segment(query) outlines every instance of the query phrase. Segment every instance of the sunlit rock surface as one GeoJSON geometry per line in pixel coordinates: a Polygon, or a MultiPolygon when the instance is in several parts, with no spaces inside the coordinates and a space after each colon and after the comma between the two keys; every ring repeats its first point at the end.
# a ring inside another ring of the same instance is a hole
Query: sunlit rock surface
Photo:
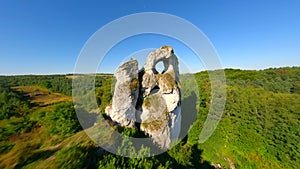
{"type": "Polygon", "coordinates": [[[112,100],[112,105],[107,106],[105,110],[107,115],[114,121],[118,123],[122,126],[128,126],[133,127],[135,122],[135,107],[139,93],[138,70],[138,64],[137,60],[132,59],[118,67],[119,68],[115,71],[114,75],[117,80],[115,86],[114,94],[112,100]]]}
{"type": "Polygon", "coordinates": [[[129,126],[134,127],[134,123],[140,123],[140,130],[143,131],[152,138],[154,143],[156,143],[159,147],[164,149],[169,147],[172,141],[178,137],[180,132],[181,116],[181,91],[179,79],[179,74],[178,61],[177,57],[174,53],[173,48],[169,46],[164,46],[151,52],[148,57],[140,73],[142,72],[138,80],[138,64],[136,60],[131,60],[121,65],[116,71],[114,75],[117,80],[113,97],[112,105],[106,107],[106,113],[110,116],[112,120],[118,123],[122,126],[129,126]],[[160,73],[155,69],[156,63],[163,62],[164,66],[164,70],[160,73]],[[138,100],[143,103],[137,104],[137,98],[138,100]],[[141,121],[137,121],[138,118],[141,121]]]}

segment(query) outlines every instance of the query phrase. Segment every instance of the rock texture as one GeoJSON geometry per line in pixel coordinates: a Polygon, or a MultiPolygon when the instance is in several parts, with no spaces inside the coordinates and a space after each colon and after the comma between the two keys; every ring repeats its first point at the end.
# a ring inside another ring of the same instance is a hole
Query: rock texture
{"type": "Polygon", "coordinates": [[[114,94],[112,100],[112,105],[107,106],[105,110],[106,114],[114,121],[118,123],[122,126],[128,126],[133,127],[136,118],[135,117],[135,107],[139,93],[138,70],[138,64],[137,60],[135,60],[131,59],[131,60],[123,64],[115,71],[114,75],[117,80],[115,87],[114,94]]]}
{"type": "Polygon", "coordinates": [[[180,124],[178,122],[181,118],[180,110],[181,112],[180,103],[181,95],[180,93],[178,59],[174,53],[172,47],[164,46],[151,52],[148,57],[144,66],[144,70],[145,72],[143,76],[142,83],[144,101],[142,105],[141,130],[150,135],[153,139],[159,146],[163,148],[167,148],[170,146],[171,140],[177,138],[179,134],[180,130],[180,124]],[[162,73],[158,73],[155,68],[155,65],[162,60],[164,65],[164,69],[162,73]]]}
{"type": "Polygon", "coordinates": [[[142,70],[138,76],[137,60],[130,60],[119,67],[114,74],[117,79],[112,105],[106,108],[106,112],[111,118],[113,120],[124,126],[133,126],[133,122],[140,123],[140,130],[149,135],[158,146],[164,149],[169,147],[172,140],[178,138],[180,130],[181,114],[181,93],[179,77],[178,59],[174,53],[172,47],[168,46],[164,46],[153,51],[149,54],[142,70]],[[154,68],[158,62],[163,62],[165,68],[161,74],[154,68]],[[143,103],[137,104],[137,98],[138,100],[143,103]],[[140,119],[142,121],[136,121],[136,119],[140,119]],[[136,116],[141,116],[137,118],[136,116]]]}

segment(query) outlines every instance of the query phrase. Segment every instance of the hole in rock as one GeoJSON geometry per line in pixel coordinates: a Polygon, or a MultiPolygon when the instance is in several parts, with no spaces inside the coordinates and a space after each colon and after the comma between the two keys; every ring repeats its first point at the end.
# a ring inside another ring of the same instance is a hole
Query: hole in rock
{"type": "Polygon", "coordinates": [[[161,61],[159,61],[155,66],[156,71],[159,73],[163,73],[164,67],[165,69],[163,62],[161,61]]]}
{"type": "Polygon", "coordinates": [[[150,90],[150,95],[158,92],[160,89],[158,86],[154,86],[156,87],[152,88],[151,92],[150,90]]]}

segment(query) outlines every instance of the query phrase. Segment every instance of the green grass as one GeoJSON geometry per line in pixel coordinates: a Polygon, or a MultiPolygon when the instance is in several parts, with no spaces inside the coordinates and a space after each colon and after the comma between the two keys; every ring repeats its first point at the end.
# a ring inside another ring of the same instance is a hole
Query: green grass
{"type": "Polygon", "coordinates": [[[44,106],[58,102],[71,101],[72,101],[72,98],[70,96],[66,96],[62,94],[58,93],[54,93],[43,87],[39,86],[13,86],[12,89],[23,94],[23,95],[25,94],[29,95],[29,98],[30,102],[39,106],[44,106]]]}

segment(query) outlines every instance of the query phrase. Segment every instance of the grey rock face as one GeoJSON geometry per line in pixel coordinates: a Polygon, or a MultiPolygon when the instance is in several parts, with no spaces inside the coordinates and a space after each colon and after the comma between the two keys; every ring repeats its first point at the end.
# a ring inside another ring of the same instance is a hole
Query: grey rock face
{"type": "Polygon", "coordinates": [[[173,51],[173,48],[169,46],[164,46],[160,48],[153,51],[149,54],[147,59],[144,65],[144,69],[145,73],[143,77],[143,83],[142,81],[143,88],[145,88],[146,89],[144,94],[147,95],[156,84],[159,79],[161,81],[160,85],[167,85],[162,88],[162,89],[164,93],[170,93],[173,87],[173,83],[178,83],[179,81],[179,75],[178,60],[176,56],[173,51]],[[161,61],[162,61],[164,65],[164,69],[162,73],[163,74],[159,74],[155,68],[155,65],[161,61]],[[153,77],[155,76],[155,74],[160,76],[153,77]]]}
{"type": "Polygon", "coordinates": [[[131,60],[125,63],[124,63],[115,71],[114,75],[117,80],[114,93],[112,100],[112,104],[111,106],[107,106],[105,110],[107,115],[111,117],[112,120],[117,122],[122,126],[129,126],[133,127],[134,126],[135,118],[135,107],[139,93],[138,72],[138,64],[137,60],[131,60]]]}
{"type": "Polygon", "coordinates": [[[168,147],[168,146],[171,142],[170,130],[169,123],[169,117],[165,101],[163,97],[161,92],[157,92],[148,96],[144,100],[142,107],[143,112],[142,110],[141,120],[142,122],[140,126],[141,131],[143,131],[149,135],[153,140],[155,142],[161,147],[163,148],[168,147]]]}
{"type": "Polygon", "coordinates": [[[142,105],[141,130],[150,135],[151,138],[162,148],[167,148],[170,146],[171,140],[178,138],[180,130],[181,111],[180,104],[181,104],[180,99],[181,99],[180,88],[179,75],[178,60],[176,56],[173,51],[172,47],[164,46],[151,52],[148,57],[144,66],[145,73],[143,76],[142,87],[144,90],[143,97],[144,95],[144,101],[142,105]],[[162,73],[158,73],[155,68],[155,65],[162,60],[165,68],[162,73]]]}
{"type": "Polygon", "coordinates": [[[171,141],[178,138],[180,132],[181,116],[181,91],[179,77],[178,59],[174,53],[172,47],[168,46],[164,46],[151,52],[148,56],[143,68],[144,73],[138,80],[138,75],[137,60],[130,60],[119,67],[114,74],[117,79],[112,105],[106,108],[106,112],[111,118],[113,120],[124,126],[133,126],[133,123],[136,122],[136,107],[141,110],[139,119],[141,119],[140,131],[143,131],[150,136],[157,145],[163,149],[169,148],[171,141]],[[162,60],[165,68],[161,74],[155,68],[156,64],[162,60]],[[142,98],[142,105],[136,105],[137,101],[137,98],[142,98]]]}

